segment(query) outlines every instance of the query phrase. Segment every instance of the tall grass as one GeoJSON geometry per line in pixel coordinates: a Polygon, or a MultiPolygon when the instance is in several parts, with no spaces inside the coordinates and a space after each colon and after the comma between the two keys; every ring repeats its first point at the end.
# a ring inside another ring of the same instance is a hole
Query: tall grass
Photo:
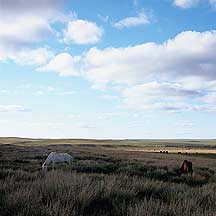
{"type": "Polygon", "coordinates": [[[41,165],[47,154],[48,150],[43,147],[36,149],[31,147],[19,149],[15,152],[11,146],[6,149],[1,150],[2,154],[0,157],[0,216],[91,216],[183,216],[216,216],[216,163],[215,159],[198,158],[198,156],[189,158],[194,162],[194,174],[177,177],[176,172],[184,158],[181,156],[175,155],[145,154],[144,157],[141,153],[131,154],[127,153],[115,154],[112,152],[105,153],[99,149],[95,154],[96,148],[91,152],[83,152],[77,147],[77,152],[72,152],[76,159],[71,167],[62,165],[57,166],[55,170],[41,171],[41,165]]]}
{"type": "Polygon", "coordinates": [[[109,175],[99,174],[87,174],[57,170],[44,173],[42,171],[34,173],[18,170],[14,171],[10,170],[2,170],[9,173],[0,180],[0,211],[2,216],[13,215],[33,215],[48,215],[52,216],[63,215],[128,215],[180,215],[208,215],[214,216],[216,211],[216,183],[210,183],[197,187],[191,187],[186,184],[169,183],[143,177],[124,175],[126,174],[113,174],[109,175]]]}

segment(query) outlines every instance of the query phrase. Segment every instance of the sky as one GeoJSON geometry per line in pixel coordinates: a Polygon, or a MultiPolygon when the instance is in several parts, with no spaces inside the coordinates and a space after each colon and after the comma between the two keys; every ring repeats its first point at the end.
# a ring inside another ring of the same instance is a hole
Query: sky
{"type": "Polygon", "coordinates": [[[81,0],[0,0],[0,136],[12,136],[42,138],[90,138],[115,139],[216,138],[215,130],[216,126],[216,0],[121,0],[117,1],[81,0]]]}

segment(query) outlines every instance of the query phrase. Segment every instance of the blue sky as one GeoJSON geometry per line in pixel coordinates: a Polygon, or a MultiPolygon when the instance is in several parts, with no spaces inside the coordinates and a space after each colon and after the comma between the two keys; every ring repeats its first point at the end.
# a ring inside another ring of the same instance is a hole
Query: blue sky
{"type": "Polygon", "coordinates": [[[215,138],[216,114],[216,4],[216,0],[145,0],[105,1],[94,0],[88,1],[40,0],[36,1],[10,0],[0,0],[0,136],[43,137],[57,138],[61,137],[84,138],[215,138]]]}

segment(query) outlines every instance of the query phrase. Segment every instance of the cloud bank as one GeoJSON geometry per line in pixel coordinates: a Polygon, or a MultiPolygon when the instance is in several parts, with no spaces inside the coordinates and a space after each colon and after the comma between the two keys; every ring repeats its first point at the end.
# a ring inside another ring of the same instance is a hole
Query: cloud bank
{"type": "Polygon", "coordinates": [[[133,46],[116,48],[112,47],[103,49],[93,48],[79,56],[73,56],[68,53],[63,53],[58,55],[45,66],[43,70],[55,71],[61,75],[80,76],[88,80],[98,87],[103,87],[111,84],[115,86],[119,94],[123,99],[124,103],[130,106],[139,107],[146,109],[158,109],[174,111],[182,110],[186,111],[201,110],[208,110],[215,111],[212,101],[214,101],[216,85],[216,75],[215,71],[216,65],[216,30],[203,32],[189,31],[183,32],[161,44],[151,42],[133,46]],[[63,57],[67,59],[65,62],[59,57],[63,57]]]}
{"type": "Polygon", "coordinates": [[[63,19],[63,13],[61,13],[61,8],[63,7],[64,1],[52,0],[40,0],[36,1],[30,0],[26,1],[20,0],[12,1],[14,0],[0,0],[0,60],[13,60],[17,63],[26,64],[45,64],[52,56],[51,51],[47,48],[43,47],[39,47],[39,43],[46,38],[50,36],[54,35],[54,31],[51,24],[57,20],[63,19]]]}

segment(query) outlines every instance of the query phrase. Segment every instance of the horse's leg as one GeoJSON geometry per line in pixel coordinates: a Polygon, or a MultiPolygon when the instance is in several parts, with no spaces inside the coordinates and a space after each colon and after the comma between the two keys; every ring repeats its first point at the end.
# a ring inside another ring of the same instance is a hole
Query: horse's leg
{"type": "Polygon", "coordinates": [[[69,169],[71,173],[71,160],[69,160],[68,163],[69,169]]]}
{"type": "Polygon", "coordinates": [[[69,166],[71,167],[71,161],[68,161],[69,166]]]}
{"type": "Polygon", "coordinates": [[[71,166],[71,162],[69,161],[65,161],[65,163],[69,166],[71,166]]]}
{"type": "Polygon", "coordinates": [[[53,160],[52,162],[52,170],[54,170],[55,166],[55,162],[53,160]]]}

